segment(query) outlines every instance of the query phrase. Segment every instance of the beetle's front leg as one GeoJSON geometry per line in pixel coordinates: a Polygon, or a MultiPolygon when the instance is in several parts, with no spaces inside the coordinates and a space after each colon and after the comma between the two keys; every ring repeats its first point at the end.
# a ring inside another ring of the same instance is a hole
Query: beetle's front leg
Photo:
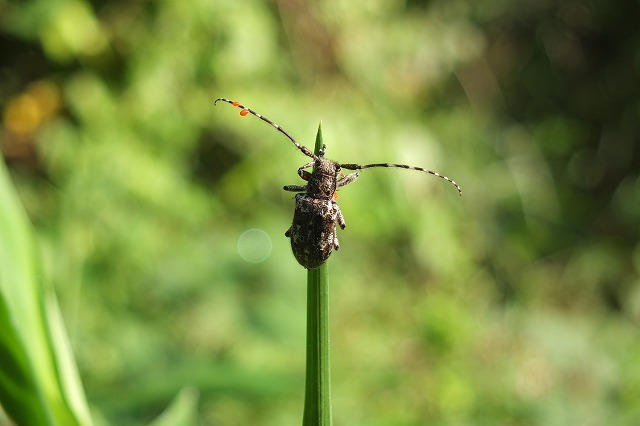
{"type": "Polygon", "coordinates": [[[303,169],[305,169],[314,166],[314,162],[311,162],[299,167],[297,172],[298,174],[303,180],[308,181],[311,177],[311,173],[303,169]]]}
{"type": "Polygon", "coordinates": [[[339,188],[345,186],[353,182],[359,177],[359,173],[355,172],[357,173],[352,173],[342,177],[336,181],[337,188],[339,188]]]}

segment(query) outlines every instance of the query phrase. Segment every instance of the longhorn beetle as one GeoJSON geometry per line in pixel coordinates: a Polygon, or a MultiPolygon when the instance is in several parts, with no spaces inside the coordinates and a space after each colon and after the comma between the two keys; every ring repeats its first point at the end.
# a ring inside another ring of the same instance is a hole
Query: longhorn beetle
{"type": "Polygon", "coordinates": [[[461,196],[462,191],[459,185],[448,177],[434,171],[418,167],[400,164],[380,163],[363,165],[348,163],[338,163],[324,158],[326,146],[316,155],[306,147],[301,145],[280,126],[257,112],[234,101],[224,98],[217,98],[214,104],[221,100],[241,109],[240,115],[245,116],[249,113],[264,121],[286,136],[302,153],[314,160],[299,167],[297,173],[308,184],[300,185],[285,185],[283,190],[297,192],[295,197],[296,205],[292,225],[284,235],[290,238],[293,253],[298,262],[307,269],[319,268],[328,258],[333,249],[338,250],[339,246],[336,230],[336,224],[344,229],[346,225],[342,214],[336,201],[337,189],[355,181],[360,176],[357,172],[346,175],[341,173],[341,169],[356,170],[378,167],[409,169],[427,173],[443,179],[454,185],[461,196]],[[304,170],[312,166],[312,173],[304,170]]]}

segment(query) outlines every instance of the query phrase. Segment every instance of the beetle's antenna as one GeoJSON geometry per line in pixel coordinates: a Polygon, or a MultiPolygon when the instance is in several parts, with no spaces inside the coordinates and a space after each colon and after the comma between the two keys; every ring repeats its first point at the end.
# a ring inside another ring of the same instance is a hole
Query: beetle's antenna
{"type": "Polygon", "coordinates": [[[428,173],[435,176],[443,179],[449,182],[456,187],[460,195],[462,195],[462,189],[455,181],[448,177],[437,172],[419,167],[406,165],[402,164],[380,163],[374,164],[360,165],[356,164],[340,164],[340,167],[349,170],[359,170],[369,168],[379,167],[392,168],[399,168],[418,171],[428,173]]]}
{"type": "Polygon", "coordinates": [[[215,100],[214,105],[219,101],[223,101],[241,109],[240,115],[245,116],[249,113],[264,121],[272,126],[277,130],[283,134],[305,155],[316,160],[319,158],[310,150],[306,147],[300,144],[291,136],[279,125],[264,116],[249,108],[244,106],[238,102],[234,101],[224,98],[219,98],[215,100]]]}

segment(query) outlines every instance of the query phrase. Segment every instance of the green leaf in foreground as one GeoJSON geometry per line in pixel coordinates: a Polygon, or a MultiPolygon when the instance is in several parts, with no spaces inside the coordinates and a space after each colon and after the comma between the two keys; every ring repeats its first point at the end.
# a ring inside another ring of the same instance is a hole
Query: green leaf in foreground
{"type": "Polygon", "coordinates": [[[0,277],[0,377],[0,402],[5,412],[19,425],[91,425],[91,421],[84,394],[79,380],[74,358],[70,349],[53,289],[44,283],[37,253],[33,231],[13,187],[4,163],[0,158],[0,277]]]}

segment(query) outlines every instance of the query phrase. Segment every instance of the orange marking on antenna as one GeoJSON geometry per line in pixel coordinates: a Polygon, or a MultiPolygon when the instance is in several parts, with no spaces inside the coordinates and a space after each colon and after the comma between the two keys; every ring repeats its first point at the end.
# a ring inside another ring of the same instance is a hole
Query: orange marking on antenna
{"type": "Polygon", "coordinates": [[[240,105],[239,102],[235,101],[233,101],[232,104],[233,106],[238,107],[240,105]]]}
{"type": "Polygon", "coordinates": [[[245,109],[244,109],[240,111],[240,115],[242,116],[246,116],[248,113],[249,112],[245,109]]]}

